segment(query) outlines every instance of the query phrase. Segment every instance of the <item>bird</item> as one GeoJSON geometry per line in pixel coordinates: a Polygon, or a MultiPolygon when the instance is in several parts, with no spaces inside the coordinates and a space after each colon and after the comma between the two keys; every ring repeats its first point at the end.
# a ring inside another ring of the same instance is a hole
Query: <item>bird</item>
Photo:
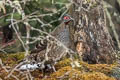
{"type": "MultiPolygon", "coordinates": [[[[54,29],[50,34],[52,37],[48,36],[50,35],[46,36],[47,37],[43,40],[41,40],[39,44],[37,44],[35,49],[31,51],[30,55],[28,56],[28,60],[31,62],[35,63],[39,63],[39,64],[43,63],[44,68],[43,70],[49,67],[50,68],[52,67],[55,72],[55,70],[53,66],[57,63],[55,62],[59,61],[63,56],[66,56],[67,52],[66,48],[69,48],[70,46],[71,41],[70,38],[69,27],[67,26],[72,20],[73,22],[73,18],[69,17],[71,16],[67,14],[63,16],[62,17],[61,21],[62,20],[61,24],[54,29]],[[51,67],[47,66],[49,65],[53,65],[51,67]]],[[[39,66],[41,66],[40,64],[39,66]]]]}

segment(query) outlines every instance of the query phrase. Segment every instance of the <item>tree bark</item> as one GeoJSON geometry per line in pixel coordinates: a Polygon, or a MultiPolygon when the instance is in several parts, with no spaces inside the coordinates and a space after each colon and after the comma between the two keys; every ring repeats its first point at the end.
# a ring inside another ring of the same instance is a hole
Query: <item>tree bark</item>
{"type": "Polygon", "coordinates": [[[73,0],[73,4],[70,9],[69,11],[70,15],[74,18],[75,25],[73,24],[69,24],[70,27],[71,39],[75,44],[76,51],[77,51],[80,56],[82,56],[82,58],[83,60],[88,62],[89,63],[113,63],[115,59],[115,55],[114,46],[110,35],[109,34],[108,30],[106,26],[106,19],[103,7],[102,2],[101,0],[97,1],[91,0],[89,2],[85,2],[85,0],[73,0]]]}

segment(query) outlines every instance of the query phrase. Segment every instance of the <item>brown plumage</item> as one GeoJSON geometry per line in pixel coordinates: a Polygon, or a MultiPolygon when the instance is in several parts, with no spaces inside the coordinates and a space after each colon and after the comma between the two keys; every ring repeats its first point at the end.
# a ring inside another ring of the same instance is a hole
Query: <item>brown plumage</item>
{"type": "MultiPolygon", "coordinates": [[[[44,60],[48,60],[53,61],[56,59],[60,58],[61,56],[66,55],[66,51],[63,46],[59,46],[58,42],[51,38],[49,38],[51,39],[47,41],[46,39],[42,41],[46,41],[45,42],[37,44],[36,47],[36,49],[32,50],[30,55],[29,58],[30,60],[31,58],[33,62],[34,61],[40,62],[44,60]],[[47,50],[48,48],[49,50],[50,51],[47,50]],[[47,55],[48,56],[45,55],[46,53],[47,55]],[[46,52],[47,51],[49,52],[46,52]]],[[[51,35],[67,47],[69,47],[70,43],[69,32],[69,27],[65,27],[65,25],[66,24],[62,23],[57,27],[56,27],[54,31],[50,33],[51,35]]]]}
{"type": "Polygon", "coordinates": [[[42,65],[40,65],[40,69],[43,64],[44,66],[45,67],[41,69],[46,71],[47,67],[49,69],[51,69],[49,65],[51,65],[52,69],[55,71],[54,67],[53,69],[54,64],[58,61],[63,57],[66,56],[68,51],[67,52],[67,48],[70,48],[71,43],[69,30],[68,23],[71,22],[72,18],[65,18],[65,19],[62,23],[51,32],[50,35],[47,36],[46,39],[45,39],[38,44],[36,45],[36,49],[31,51],[31,53],[29,57],[28,55],[28,60],[31,62],[39,63],[41,64],[42,62],[42,65]],[[70,20],[66,20],[66,19],[68,19],[70,20]]]}

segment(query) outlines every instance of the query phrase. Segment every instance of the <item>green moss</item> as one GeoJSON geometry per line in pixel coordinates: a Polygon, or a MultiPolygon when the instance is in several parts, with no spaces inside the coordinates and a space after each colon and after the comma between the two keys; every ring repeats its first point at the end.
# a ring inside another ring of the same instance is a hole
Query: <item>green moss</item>
{"type": "Polygon", "coordinates": [[[117,66],[116,64],[89,64],[85,62],[82,62],[81,60],[80,64],[89,71],[92,72],[100,72],[105,74],[109,74],[113,68],[117,66]]]}
{"type": "MultiPolygon", "coordinates": [[[[77,60],[77,59],[73,61],[78,61],[78,63],[79,63],[81,67],[71,67],[71,63],[72,63],[71,59],[67,58],[64,58],[64,59],[58,62],[55,66],[55,67],[57,70],[58,71],[48,74],[49,76],[50,74],[49,78],[43,79],[44,80],[60,80],[58,79],[62,77],[63,79],[61,80],[70,80],[68,79],[75,80],[116,80],[113,78],[106,75],[109,75],[113,68],[117,66],[116,64],[89,64],[85,62],[77,60]]],[[[4,54],[0,55],[0,58],[4,58],[2,60],[4,64],[9,66],[13,66],[17,64],[18,64],[18,62],[24,58],[24,56],[25,52],[20,52],[18,53],[4,54]]],[[[35,80],[41,80],[39,79],[43,80],[42,79],[41,75],[42,77],[43,75],[41,71],[34,70],[36,71],[31,72],[32,76],[35,77],[35,80]]],[[[4,78],[8,73],[7,73],[2,69],[0,69],[0,73],[2,70],[2,74],[1,72],[0,76],[3,80],[4,78]]],[[[17,75],[18,75],[19,72],[15,72],[12,74],[17,75]]],[[[18,78],[21,79],[25,76],[18,78]]]]}
{"type": "Polygon", "coordinates": [[[71,60],[69,59],[65,59],[61,61],[55,65],[56,69],[59,69],[66,66],[70,66],[71,60]]]}
{"type": "Polygon", "coordinates": [[[11,54],[7,55],[11,58],[15,58],[17,60],[22,60],[24,57],[25,52],[18,52],[20,53],[11,54]]]}
{"type": "Polygon", "coordinates": [[[98,72],[91,72],[93,73],[88,73],[80,74],[79,76],[79,80],[81,79],[84,80],[116,80],[114,78],[106,76],[105,74],[98,72]]]}
{"type": "Polygon", "coordinates": [[[61,69],[56,72],[55,72],[52,74],[51,75],[49,79],[45,79],[48,80],[59,80],[61,78],[63,80],[70,80],[68,79],[75,80],[116,80],[114,78],[106,76],[106,75],[100,72],[86,72],[77,70],[72,68],[73,67],[68,66],[61,68],[61,69]]]}
{"type": "MultiPolygon", "coordinates": [[[[82,70],[81,69],[86,71],[93,72],[100,72],[105,74],[109,74],[113,68],[117,66],[117,64],[89,64],[85,62],[76,60],[74,60],[79,62],[81,67],[76,69],[82,70]]],[[[66,66],[71,66],[71,62],[73,62],[69,59],[65,59],[63,60],[58,63],[57,63],[55,67],[58,69],[59,69],[66,66]]]]}
{"type": "Polygon", "coordinates": [[[0,53],[1,54],[0,57],[1,58],[3,63],[6,65],[12,66],[12,65],[16,64],[24,58],[24,56],[25,52],[19,52],[17,53],[10,53],[8,54],[0,53]]]}

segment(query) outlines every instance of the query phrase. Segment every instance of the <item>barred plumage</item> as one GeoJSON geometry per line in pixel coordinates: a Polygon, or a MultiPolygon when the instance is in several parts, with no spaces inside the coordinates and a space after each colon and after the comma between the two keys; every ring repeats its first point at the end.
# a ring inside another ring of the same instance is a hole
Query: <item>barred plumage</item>
{"type": "MultiPolygon", "coordinates": [[[[53,39],[51,40],[50,38],[50,40],[43,44],[37,47],[38,48],[32,51],[31,52],[31,56],[30,54],[29,59],[33,59],[31,61],[41,62],[41,61],[45,60],[46,56],[45,54],[47,54],[47,58],[49,58],[47,60],[53,61],[58,58],[60,58],[60,56],[62,56],[66,54],[66,51],[64,47],[62,46],[58,46],[61,44],[57,44],[59,43],[53,39]],[[46,53],[47,49],[49,49],[48,53],[47,51],[46,53]]],[[[63,23],[57,27],[57,28],[50,34],[54,37],[63,44],[65,44],[63,45],[69,48],[70,43],[69,32],[69,28],[67,27],[65,28],[64,26],[66,25],[63,23]]]]}
{"type": "MultiPolygon", "coordinates": [[[[49,34],[53,36],[51,37],[48,35],[45,40],[42,41],[44,42],[39,42],[41,43],[36,45],[36,49],[32,50],[30,55],[28,56],[27,60],[30,60],[28,61],[38,63],[42,64],[40,63],[44,64],[44,69],[46,66],[46,64],[54,65],[56,62],[57,61],[61,59],[61,58],[67,54],[67,52],[66,48],[69,48],[70,46],[70,41],[71,43],[70,38],[69,27],[67,26],[68,22],[70,22],[72,18],[66,18],[70,20],[64,20],[63,23],[62,22],[59,26],[54,29],[54,31],[49,34]]],[[[68,15],[67,17],[69,17],[68,15]]]]}

